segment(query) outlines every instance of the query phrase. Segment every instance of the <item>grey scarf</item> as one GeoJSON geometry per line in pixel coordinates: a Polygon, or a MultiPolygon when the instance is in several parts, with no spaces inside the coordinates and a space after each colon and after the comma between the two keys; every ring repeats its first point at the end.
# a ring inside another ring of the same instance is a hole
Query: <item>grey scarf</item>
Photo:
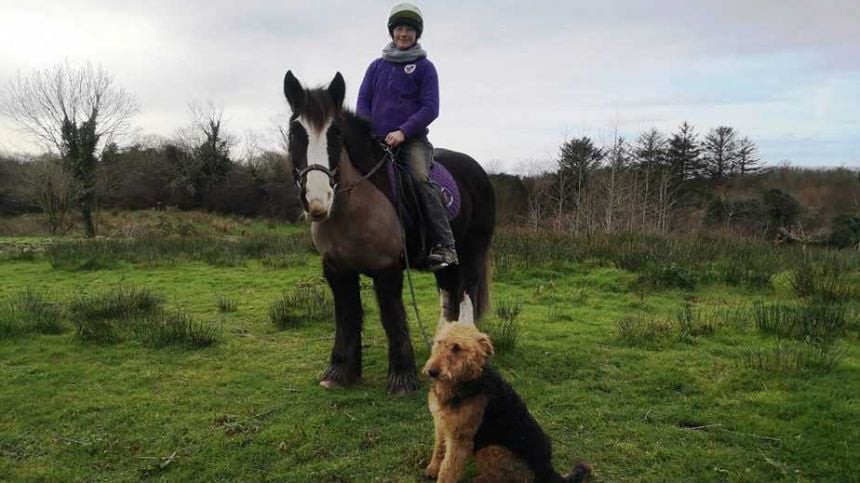
{"type": "Polygon", "coordinates": [[[382,57],[384,60],[396,63],[402,63],[413,62],[419,59],[427,57],[427,53],[423,49],[418,43],[415,44],[407,50],[400,50],[395,47],[393,42],[391,42],[382,50],[382,57]]]}

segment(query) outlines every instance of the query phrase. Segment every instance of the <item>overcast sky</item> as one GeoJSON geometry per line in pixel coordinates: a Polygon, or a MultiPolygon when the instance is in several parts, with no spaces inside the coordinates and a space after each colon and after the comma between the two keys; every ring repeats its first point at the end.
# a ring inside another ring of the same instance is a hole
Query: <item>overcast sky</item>
{"type": "MultiPolygon", "coordinates": [[[[424,13],[425,32],[421,42],[440,75],[441,115],[430,127],[433,144],[467,152],[484,164],[511,172],[551,163],[564,139],[586,135],[605,143],[616,126],[628,140],[652,126],[669,133],[686,120],[702,135],[717,125],[730,125],[758,144],[762,158],[771,165],[789,159],[793,165],[860,167],[860,0],[629,1],[493,1],[434,0],[417,3],[424,13]]],[[[340,70],[347,80],[347,104],[353,108],[363,72],[388,40],[385,20],[394,1],[281,0],[236,2],[224,0],[166,1],[0,0],[0,81],[62,62],[101,64],[136,97],[142,109],[133,122],[141,133],[169,136],[189,122],[188,101],[212,101],[223,107],[228,129],[239,138],[256,131],[260,145],[276,147],[272,119],[287,113],[281,82],[287,68],[306,84],[325,84],[340,70]]],[[[35,149],[0,118],[0,150],[29,151],[35,149]]]]}

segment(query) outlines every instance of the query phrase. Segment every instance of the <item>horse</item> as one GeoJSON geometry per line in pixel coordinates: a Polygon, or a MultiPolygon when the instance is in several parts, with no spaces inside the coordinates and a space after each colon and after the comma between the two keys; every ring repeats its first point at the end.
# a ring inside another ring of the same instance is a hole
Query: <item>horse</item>
{"type": "MultiPolygon", "coordinates": [[[[327,87],[305,88],[288,70],[284,78],[284,94],[292,112],[287,133],[287,151],[305,215],[310,220],[313,243],[321,255],[323,273],[333,295],[335,308],[335,336],[329,364],[320,379],[320,385],[327,388],[350,386],[360,381],[362,370],[362,350],[361,337],[363,318],[359,280],[361,275],[371,277],[388,343],[388,392],[395,394],[411,392],[420,387],[402,296],[404,270],[411,261],[413,268],[425,268],[414,249],[406,258],[404,250],[418,246],[413,235],[405,237],[396,205],[395,184],[383,165],[390,161],[386,147],[373,137],[370,123],[343,106],[346,85],[339,71],[327,87]]],[[[493,188],[485,171],[473,158],[461,153],[440,149],[435,152],[435,161],[443,165],[454,179],[460,194],[459,214],[450,221],[460,263],[434,272],[441,305],[437,327],[461,319],[460,311],[471,311],[461,318],[478,320],[489,307],[489,250],[495,223],[495,200],[493,188]]]]}

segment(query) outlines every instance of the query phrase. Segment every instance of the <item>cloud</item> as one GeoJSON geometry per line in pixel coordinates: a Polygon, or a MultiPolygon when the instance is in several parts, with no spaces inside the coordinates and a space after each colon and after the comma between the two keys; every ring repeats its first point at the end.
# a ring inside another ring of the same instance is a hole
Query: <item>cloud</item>
{"type": "MultiPolygon", "coordinates": [[[[824,161],[835,164],[856,158],[856,123],[860,81],[860,15],[857,1],[738,1],[706,2],[621,0],[604,3],[436,0],[420,3],[427,19],[423,43],[440,72],[441,116],[431,127],[432,142],[468,151],[480,160],[520,160],[552,159],[565,135],[599,132],[618,119],[628,137],[635,137],[636,130],[655,126],[668,131],[687,119],[702,133],[720,124],[732,125],[754,140],[772,140],[798,134],[831,141],[824,161]]],[[[65,60],[101,62],[129,90],[136,94],[143,110],[136,121],[145,131],[168,135],[188,122],[187,102],[210,99],[223,106],[230,131],[269,130],[272,117],[285,110],[280,81],[288,68],[308,85],[325,84],[339,70],[347,80],[347,102],[352,106],[364,70],[388,39],[384,23],[392,1],[352,2],[342,0],[233,2],[225,0],[174,2],[0,0],[0,42],[13,48],[0,50],[0,81],[19,70],[24,72],[65,60]]],[[[761,141],[762,156],[769,162],[786,154],[777,144],[761,141]]],[[[27,144],[8,129],[0,128],[0,146],[27,144]]],[[[799,153],[797,162],[819,163],[822,157],[799,153]]]]}

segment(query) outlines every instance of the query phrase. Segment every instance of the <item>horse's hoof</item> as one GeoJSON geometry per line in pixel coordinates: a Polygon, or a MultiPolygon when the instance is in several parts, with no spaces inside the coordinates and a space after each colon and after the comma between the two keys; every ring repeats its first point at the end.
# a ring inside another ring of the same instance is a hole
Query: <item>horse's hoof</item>
{"type": "Polygon", "coordinates": [[[388,383],[388,392],[392,395],[404,395],[420,389],[421,385],[417,374],[407,374],[405,375],[390,375],[388,383]]]}
{"type": "Polygon", "coordinates": [[[360,379],[360,375],[351,375],[341,367],[335,366],[329,366],[329,367],[322,376],[319,384],[327,389],[332,389],[342,387],[346,387],[355,384],[360,379]]]}
{"type": "Polygon", "coordinates": [[[327,379],[319,382],[319,385],[327,389],[334,389],[342,386],[339,384],[335,381],[327,379]]]}

